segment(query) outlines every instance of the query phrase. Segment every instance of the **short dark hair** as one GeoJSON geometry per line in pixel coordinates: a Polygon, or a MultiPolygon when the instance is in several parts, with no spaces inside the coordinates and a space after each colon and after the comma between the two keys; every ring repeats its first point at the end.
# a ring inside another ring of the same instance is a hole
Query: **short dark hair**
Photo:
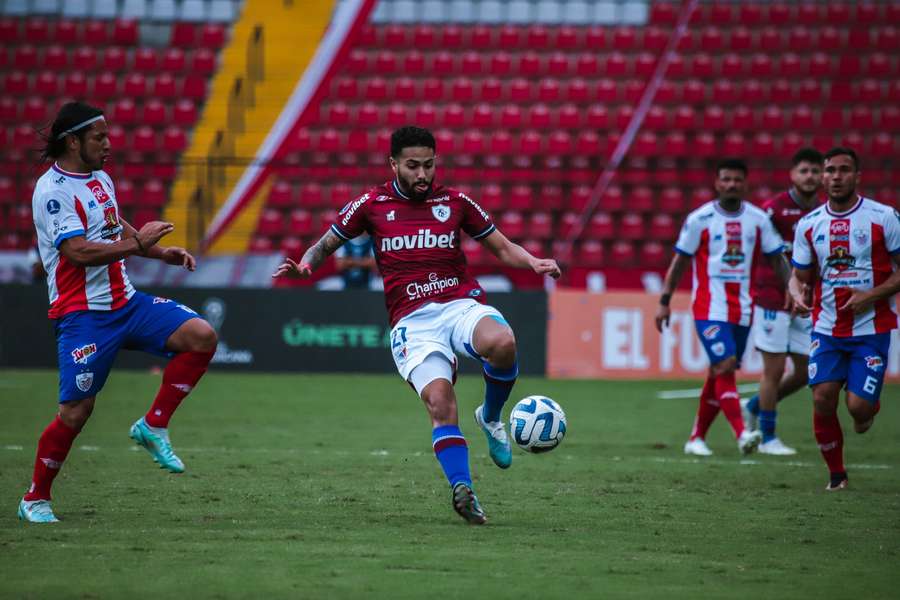
{"type": "Polygon", "coordinates": [[[717,163],[715,171],[716,175],[718,176],[721,170],[725,169],[732,170],[737,170],[742,171],[745,177],[748,175],[748,168],[746,163],[744,160],[737,158],[724,158],[717,163]]]}
{"type": "Polygon", "coordinates": [[[791,162],[792,168],[803,162],[808,162],[821,165],[824,161],[822,153],[815,149],[810,147],[805,147],[797,151],[793,156],[791,162]]]}
{"type": "Polygon", "coordinates": [[[85,134],[89,128],[84,127],[74,131],[68,131],[84,122],[104,114],[103,110],[79,101],[65,103],[60,109],[53,123],[41,133],[45,142],[41,157],[41,161],[58,158],[66,152],[66,133],[78,136],[83,142],[85,134]]]}
{"type": "Polygon", "coordinates": [[[391,156],[395,158],[401,154],[404,148],[411,147],[426,147],[436,151],[436,142],[432,133],[427,129],[414,126],[406,126],[394,131],[391,136],[391,156]]]}
{"type": "Polygon", "coordinates": [[[840,146],[830,149],[824,156],[824,160],[827,160],[836,156],[844,155],[849,156],[852,158],[856,171],[860,171],[860,164],[858,156],[855,151],[849,148],[840,146]]]}

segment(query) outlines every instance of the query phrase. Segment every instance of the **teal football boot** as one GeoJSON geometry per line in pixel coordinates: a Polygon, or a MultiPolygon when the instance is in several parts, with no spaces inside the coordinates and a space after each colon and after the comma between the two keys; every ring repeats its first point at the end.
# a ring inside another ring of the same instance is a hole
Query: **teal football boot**
{"type": "Polygon", "coordinates": [[[157,463],[163,468],[173,473],[182,473],[185,469],[183,463],[173,451],[167,429],[150,427],[142,417],[131,426],[130,437],[140,446],[146,449],[157,463]]]}
{"type": "Polygon", "coordinates": [[[49,500],[42,500],[28,501],[21,499],[18,509],[18,516],[20,520],[36,523],[50,523],[59,522],[52,510],[51,505],[49,500]]]}
{"type": "Polygon", "coordinates": [[[483,405],[479,405],[475,411],[474,417],[477,424],[481,427],[485,434],[488,442],[490,456],[497,466],[503,469],[507,468],[511,465],[512,459],[511,445],[506,431],[502,421],[489,422],[485,422],[483,418],[483,405]]]}

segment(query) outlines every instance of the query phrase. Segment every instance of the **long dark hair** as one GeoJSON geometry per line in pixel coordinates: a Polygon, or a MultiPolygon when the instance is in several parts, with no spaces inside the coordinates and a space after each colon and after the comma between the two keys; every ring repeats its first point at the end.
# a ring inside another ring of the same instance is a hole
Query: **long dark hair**
{"type": "Polygon", "coordinates": [[[76,101],[67,103],[62,106],[52,124],[42,130],[40,134],[44,140],[45,144],[40,157],[41,162],[45,162],[49,159],[57,159],[65,153],[66,145],[66,132],[79,137],[83,143],[85,134],[89,128],[83,127],[74,131],[69,131],[74,127],[91,119],[103,115],[103,111],[85,103],[76,101]]]}

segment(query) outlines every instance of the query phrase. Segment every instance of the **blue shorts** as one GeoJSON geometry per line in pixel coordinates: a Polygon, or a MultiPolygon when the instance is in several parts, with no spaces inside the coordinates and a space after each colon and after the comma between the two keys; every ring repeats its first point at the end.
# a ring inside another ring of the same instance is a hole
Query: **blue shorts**
{"type": "Polygon", "coordinates": [[[810,356],[808,365],[809,385],[813,386],[819,383],[837,381],[846,382],[846,389],[873,404],[878,403],[887,367],[890,342],[890,333],[877,334],[840,338],[813,332],[811,336],[810,356]]]}
{"type": "Polygon", "coordinates": [[[707,354],[710,364],[714,365],[730,357],[735,355],[739,367],[746,348],[750,327],[737,325],[728,322],[705,320],[694,320],[699,339],[707,354]]]}
{"type": "Polygon", "coordinates": [[[172,333],[186,321],[198,317],[197,313],[185,306],[168,299],[136,292],[124,307],[113,311],[80,311],[67,314],[58,320],[55,327],[57,340],[60,377],[59,382],[59,403],[93,397],[102,389],[119,349],[139,350],[170,358],[173,354],[165,349],[166,342],[172,333]]]}

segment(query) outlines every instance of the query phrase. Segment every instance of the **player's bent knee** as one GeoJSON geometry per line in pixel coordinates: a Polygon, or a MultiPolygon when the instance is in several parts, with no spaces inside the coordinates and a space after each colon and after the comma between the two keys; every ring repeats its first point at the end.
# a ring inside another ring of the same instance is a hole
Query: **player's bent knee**
{"type": "Polygon", "coordinates": [[[59,417],[66,426],[77,431],[81,430],[91,415],[94,407],[94,397],[90,397],[84,399],[67,402],[60,405],[59,410],[59,417]]]}
{"type": "Polygon", "coordinates": [[[854,420],[859,421],[867,420],[873,417],[876,413],[875,404],[853,393],[848,393],[847,400],[847,408],[854,420]]]}
{"type": "Polygon", "coordinates": [[[717,376],[731,373],[736,371],[737,361],[736,357],[732,356],[716,364],[711,367],[713,375],[717,376]]]}

